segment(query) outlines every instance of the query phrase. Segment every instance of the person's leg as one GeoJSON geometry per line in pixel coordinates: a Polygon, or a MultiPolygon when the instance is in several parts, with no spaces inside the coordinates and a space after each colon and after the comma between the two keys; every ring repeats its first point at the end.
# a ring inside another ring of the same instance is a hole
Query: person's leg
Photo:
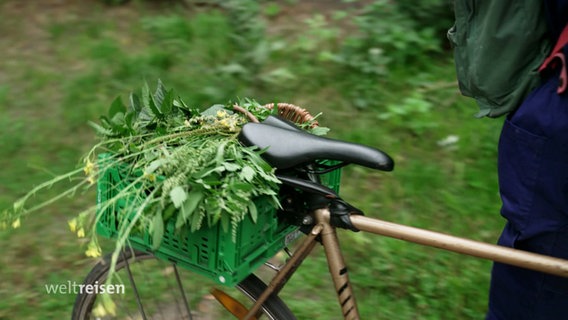
{"type": "MultiPolygon", "coordinates": [[[[556,95],[557,80],[552,78],[530,95],[519,109],[505,121],[499,144],[499,184],[503,204],[501,212],[508,222],[499,240],[501,245],[568,259],[568,95],[556,95]]],[[[568,319],[568,278],[561,278],[497,263],[493,267],[491,283],[489,307],[487,319],[519,320],[552,319],[568,319]]]]}
{"type": "MultiPolygon", "coordinates": [[[[560,320],[568,318],[568,278],[562,278],[512,266],[504,264],[495,263],[493,267],[490,293],[488,319],[493,320],[560,320]]],[[[563,230],[555,233],[549,233],[535,237],[525,241],[516,241],[515,248],[568,259],[568,230],[563,230]]]]}

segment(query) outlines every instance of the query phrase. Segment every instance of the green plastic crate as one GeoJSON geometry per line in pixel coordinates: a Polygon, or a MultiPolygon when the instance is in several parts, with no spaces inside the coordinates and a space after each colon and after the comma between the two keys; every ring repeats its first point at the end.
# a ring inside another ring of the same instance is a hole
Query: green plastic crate
{"type": "MultiPolygon", "coordinates": [[[[259,212],[256,224],[248,216],[238,225],[236,241],[233,241],[231,233],[223,231],[220,225],[210,228],[203,228],[193,233],[188,232],[184,235],[174,234],[174,222],[166,224],[163,241],[157,250],[152,251],[152,237],[150,233],[131,235],[129,239],[131,246],[139,250],[151,252],[156,256],[161,259],[173,262],[182,267],[212,279],[223,285],[233,286],[240,282],[294,239],[300,234],[297,227],[286,224],[278,219],[276,209],[267,201],[263,199],[256,199],[255,203],[259,212]]],[[[102,204],[113,197],[127,185],[130,175],[126,166],[108,168],[100,177],[97,186],[97,202],[100,206],[98,212],[99,218],[97,226],[97,233],[103,237],[112,238],[117,237],[118,223],[116,219],[116,213],[122,210],[133,210],[136,206],[132,199],[122,199],[113,207],[102,210],[102,204]]],[[[336,170],[325,175],[322,179],[326,185],[337,190],[339,185],[340,171],[336,170]]],[[[125,215],[129,212],[120,212],[125,215]]]]}
{"type": "MultiPolygon", "coordinates": [[[[337,193],[339,193],[341,177],[341,169],[337,169],[335,170],[327,173],[320,176],[320,180],[321,184],[325,185],[332,189],[337,193]]],[[[325,160],[327,161],[323,161],[323,164],[330,166],[336,165],[340,163],[339,161],[333,161],[325,160]]]]}

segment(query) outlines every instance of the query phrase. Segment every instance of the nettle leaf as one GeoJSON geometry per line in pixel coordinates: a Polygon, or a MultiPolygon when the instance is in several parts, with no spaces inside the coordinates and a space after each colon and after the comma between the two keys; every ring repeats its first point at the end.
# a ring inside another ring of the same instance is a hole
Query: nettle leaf
{"type": "Polygon", "coordinates": [[[170,198],[172,202],[176,208],[180,208],[186,200],[189,197],[183,187],[179,186],[175,186],[170,192],[170,198]]]}
{"type": "Polygon", "coordinates": [[[95,129],[95,131],[97,134],[105,136],[109,136],[113,135],[113,132],[110,130],[94,122],[89,121],[88,124],[95,129]]]}
{"type": "Polygon", "coordinates": [[[174,98],[174,94],[173,90],[168,90],[165,94],[161,103],[161,110],[165,115],[172,114],[174,110],[173,105],[174,98]]]}
{"type": "Polygon", "coordinates": [[[165,87],[160,79],[158,82],[156,90],[153,96],[155,102],[157,106],[162,106],[163,104],[164,99],[167,93],[165,87]]]}
{"type": "Polygon", "coordinates": [[[156,102],[155,98],[151,95],[149,95],[149,105],[150,109],[155,116],[159,119],[161,120],[165,117],[164,116],[161,110],[159,109],[160,105],[156,102]]]}
{"type": "Polygon", "coordinates": [[[100,120],[102,126],[107,129],[112,129],[112,125],[110,120],[105,116],[103,115],[99,117],[99,121],[100,120]]]}
{"type": "Polygon", "coordinates": [[[123,131],[125,123],[125,114],[122,112],[116,112],[112,117],[110,121],[114,128],[118,131],[123,131]]]}
{"type": "Polygon", "coordinates": [[[156,107],[152,93],[151,94],[147,83],[146,82],[142,89],[142,94],[141,98],[142,102],[142,109],[140,113],[140,119],[150,123],[146,125],[147,129],[151,131],[155,129],[155,123],[153,123],[154,120],[161,117],[161,113],[156,107]]]}
{"type": "Polygon", "coordinates": [[[139,96],[135,93],[131,93],[129,99],[130,103],[129,108],[137,113],[141,112],[141,111],[143,108],[143,106],[139,96]]]}
{"type": "Polygon", "coordinates": [[[125,117],[125,122],[131,133],[135,133],[134,130],[139,119],[142,113],[143,107],[141,102],[139,96],[134,93],[131,93],[129,99],[129,105],[128,105],[125,117]]]}
{"type": "Polygon", "coordinates": [[[124,121],[130,132],[133,132],[134,130],[134,125],[136,121],[136,114],[133,112],[129,112],[125,114],[124,121]]]}
{"type": "Polygon", "coordinates": [[[152,220],[152,248],[153,250],[157,250],[160,246],[163,239],[164,231],[164,223],[161,210],[155,214],[153,219],[152,220]]]}
{"type": "Polygon", "coordinates": [[[201,111],[197,108],[193,107],[193,108],[188,106],[183,100],[180,96],[176,100],[175,98],[172,104],[175,107],[182,111],[186,118],[190,118],[199,115],[201,111]]]}
{"type": "Polygon", "coordinates": [[[142,104],[143,108],[150,108],[150,104],[149,101],[151,96],[150,91],[150,90],[147,83],[146,82],[142,88],[142,104]]]}
{"type": "Polygon", "coordinates": [[[103,127],[104,127],[111,130],[113,136],[120,135],[124,133],[125,132],[124,127],[124,114],[122,113],[118,113],[111,119],[105,116],[100,116],[100,121],[103,127]]]}

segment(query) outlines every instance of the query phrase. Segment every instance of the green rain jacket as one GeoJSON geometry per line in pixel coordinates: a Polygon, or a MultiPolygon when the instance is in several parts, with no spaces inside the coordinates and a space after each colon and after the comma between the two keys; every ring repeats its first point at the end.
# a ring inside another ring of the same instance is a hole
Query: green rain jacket
{"type": "Polygon", "coordinates": [[[542,0],[455,0],[455,25],[448,31],[448,37],[454,49],[454,55],[459,87],[462,94],[476,99],[480,109],[477,117],[498,117],[516,109],[530,92],[540,84],[538,68],[547,55],[551,46],[548,36],[543,4],[542,0]]]}

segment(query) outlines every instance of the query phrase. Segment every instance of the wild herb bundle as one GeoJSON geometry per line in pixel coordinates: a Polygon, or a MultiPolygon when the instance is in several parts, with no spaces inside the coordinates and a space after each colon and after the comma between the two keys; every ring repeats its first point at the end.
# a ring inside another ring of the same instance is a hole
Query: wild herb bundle
{"type": "MultiPolygon", "coordinates": [[[[242,146],[237,139],[241,126],[248,121],[246,116],[230,107],[216,105],[203,112],[190,106],[159,82],[156,90],[152,94],[146,84],[140,94],[132,93],[126,106],[118,97],[111,105],[107,115],[100,117],[100,123],[91,123],[100,139],[81,160],[82,167],[57,177],[36,187],[15,203],[12,209],[3,211],[0,217],[0,227],[19,227],[22,218],[29,215],[58,200],[94,186],[111,170],[117,170],[123,174],[119,186],[106,186],[115,189],[112,197],[88,208],[69,221],[69,228],[80,237],[89,238],[86,255],[97,258],[101,253],[95,228],[102,212],[113,211],[118,222],[116,245],[112,260],[111,275],[120,252],[128,242],[128,237],[135,233],[151,234],[154,249],[159,247],[168,223],[174,224],[176,232],[189,232],[219,224],[225,232],[232,232],[234,238],[240,221],[248,215],[255,222],[258,214],[254,200],[264,196],[275,208],[280,205],[277,197],[279,180],[274,176],[274,170],[261,157],[262,149],[242,146]],[[32,204],[35,194],[56,184],[71,181],[80,181],[57,196],[38,204],[32,204]]],[[[273,112],[253,101],[247,100],[240,103],[240,108],[262,120],[273,112]]],[[[113,305],[108,297],[105,309],[112,311],[113,305]]]]}
{"type": "MultiPolygon", "coordinates": [[[[256,222],[257,212],[253,199],[263,196],[269,198],[273,206],[279,206],[277,197],[278,183],[272,169],[260,156],[261,151],[240,145],[237,138],[241,125],[247,121],[244,115],[232,112],[219,104],[202,113],[189,107],[180,99],[173,99],[172,91],[168,91],[160,84],[156,92],[150,95],[146,88],[140,100],[133,94],[127,108],[117,99],[112,105],[108,117],[101,118],[101,125],[93,125],[103,140],[85,158],[85,168],[94,168],[97,154],[104,152],[104,160],[98,161],[97,176],[106,169],[127,166],[130,179],[117,195],[101,205],[105,208],[114,205],[116,200],[126,198],[135,199],[129,211],[135,209],[136,213],[117,217],[122,228],[137,228],[152,233],[154,247],[158,248],[164,231],[164,223],[173,220],[176,230],[188,229],[193,231],[220,223],[225,231],[230,230],[235,236],[238,223],[248,214],[256,222]]],[[[77,226],[84,224],[84,220],[79,216],[77,226]]],[[[255,106],[249,103],[247,107],[254,111],[255,106]]],[[[118,232],[125,235],[130,232],[118,232]]]]}

